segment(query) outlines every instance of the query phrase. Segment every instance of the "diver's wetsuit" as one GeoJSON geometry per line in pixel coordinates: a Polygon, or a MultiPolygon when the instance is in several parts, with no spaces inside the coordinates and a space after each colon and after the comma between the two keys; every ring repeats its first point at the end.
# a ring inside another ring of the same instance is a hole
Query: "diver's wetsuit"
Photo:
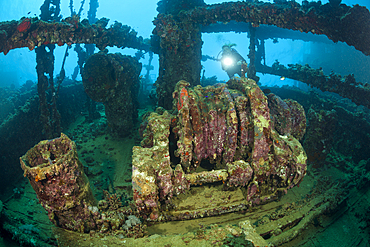
{"type": "Polygon", "coordinates": [[[229,57],[233,59],[234,61],[234,63],[233,64],[228,66],[221,63],[222,65],[222,69],[227,72],[227,73],[229,77],[230,78],[234,76],[234,74],[238,74],[240,76],[242,75],[241,70],[241,66],[243,62],[247,62],[246,61],[235,49],[228,47],[223,47],[222,56],[223,57],[229,57]]]}

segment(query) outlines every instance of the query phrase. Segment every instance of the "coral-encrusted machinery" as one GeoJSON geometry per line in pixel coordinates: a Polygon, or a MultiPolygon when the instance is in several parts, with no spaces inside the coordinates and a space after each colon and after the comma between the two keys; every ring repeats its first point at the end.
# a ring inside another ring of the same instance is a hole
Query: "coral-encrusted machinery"
{"type": "Polygon", "coordinates": [[[126,136],[131,133],[134,123],[137,118],[137,109],[138,101],[137,97],[139,89],[140,82],[139,78],[142,67],[138,60],[130,56],[125,56],[119,53],[113,54],[108,54],[104,51],[90,56],[87,60],[84,66],[82,76],[84,88],[87,95],[94,101],[103,103],[105,107],[105,111],[110,131],[114,136],[126,136]]]}
{"type": "Polygon", "coordinates": [[[133,147],[133,172],[132,176],[134,199],[138,209],[144,217],[154,221],[188,219],[221,214],[240,210],[276,199],[301,182],[306,172],[306,154],[299,141],[303,136],[306,128],[306,120],[303,107],[295,101],[282,99],[271,93],[266,96],[253,80],[244,77],[231,79],[228,83],[215,86],[187,88],[190,84],[182,80],[177,83],[174,93],[174,115],[167,112],[152,113],[145,122],[146,126],[140,146],[133,147]],[[196,193],[201,193],[198,201],[196,193]],[[194,200],[186,202],[191,196],[194,200]]]}
{"type": "Polygon", "coordinates": [[[41,141],[20,158],[21,166],[24,172],[24,176],[27,177],[31,185],[35,191],[40,202],[47,212],[50,220],[57,226],[70,230],[82,232],[88,232],[97,228],[96,220],[99,218],[98,212],[91,209],[97,206],[97,202],[92,193],[88,179],[84,173],[82,163],[78,160],[76,145],[66,135],[62,133],[60,138],[41,141]]]}

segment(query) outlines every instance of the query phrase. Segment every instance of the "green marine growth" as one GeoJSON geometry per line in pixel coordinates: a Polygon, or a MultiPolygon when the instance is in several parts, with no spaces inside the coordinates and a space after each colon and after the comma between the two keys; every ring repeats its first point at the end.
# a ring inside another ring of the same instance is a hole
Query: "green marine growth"
{"type": "Polygon", "coordinates": [[[246,237],[244,233],[243,232],[240,236],[234,237],[233,235],[229,234],[227,236],[224,240],[222,247],[254,247],[255,245],[251,242],[248,240],[246,240],[246,237]]]}

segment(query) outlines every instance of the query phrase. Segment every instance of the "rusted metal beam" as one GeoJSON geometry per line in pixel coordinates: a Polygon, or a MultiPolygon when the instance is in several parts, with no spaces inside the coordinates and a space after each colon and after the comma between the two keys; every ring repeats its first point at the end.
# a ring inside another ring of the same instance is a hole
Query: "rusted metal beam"
{"type": "Polygon", "coordinates": [[[26,47],[32,50],[37,46],[51,44],[57,44],[60,46],[66,44],[70,45],[76,43],[95,44],[101,50],[108,46],[116,46],[120,48],[127,47],[142,50],[149,51],[150,46],[148,40],[144,40],[141,36],[137,36],[137,33],[129,26],[116,22],[108,28],[105,28],[109,20],[105,18],[100,19],[94,24],[90,25],[86,19],[80,22],[78,17],[70,17],[65,19],[60,22],[45,22],[36,18],[23,18],[18,21],[13,20],[0,23],[0,52],[6,54],[12,49],[26,47]]]}
{"type": "Polygon", "coordinates": [[[276,4],[257,2],[228,2],[200,7],[187,11],[180,12],[177,17],[178,21],[188,21],[191,23],[197,23],[206,26],[219,22],[226,23],[231,21],[244,22],[250,22],[256,27],[262,24],[272,25],[286,29],[297,30],[307,33],[324,34],[330,39],[335,42],[342,41],[362,52],[366,55],[370,55],[370,13],[367,8],[357,5],[351,7],[344,4],[333,8],[330,4],[322,5],[314,2],[303,6],[293,1],[276,4]]]}
{"type": "Polygon", "coordinates": [[[355,79],[353,73],[346,76],[342,76],[338,74],[332,73],[329,75],[325,75],[322,69],[316,69],[312,68],[308,65],[292,64],[288,64],[288,68],[276,61],[271,67],[262,65],[257,65],[257,71],[262,73],[266,73],[285,77],[303,82],[311,86],[312,87],[316,87],[323,91],[327,91],[336,93],[343,97],[347,98],[351,100],[358,105],[362,105],[370,109],[370,83],[365,83],[357,82],[355,79]]]}

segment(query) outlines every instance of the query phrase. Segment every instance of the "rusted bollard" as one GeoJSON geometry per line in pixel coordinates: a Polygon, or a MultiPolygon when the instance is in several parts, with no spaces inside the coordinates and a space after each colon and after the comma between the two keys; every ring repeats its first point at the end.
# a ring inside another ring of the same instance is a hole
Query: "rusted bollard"
{"type": "Polygon", "coordinates": [[[32,148],[24,155],[20,159],[21,166],[31,185],[35,191],[42,206],[47,210],[49,218],[56,226],[75,231],[83,232],[87,232],[97,227],[96,222],[99,216],[97,208],[97,203],[90,188],[88,179],[84,173],[82,164],[78,158],[75,143],[62,133],[61,137],[50,140],[45,140],[40,142],[32,148]]]}

